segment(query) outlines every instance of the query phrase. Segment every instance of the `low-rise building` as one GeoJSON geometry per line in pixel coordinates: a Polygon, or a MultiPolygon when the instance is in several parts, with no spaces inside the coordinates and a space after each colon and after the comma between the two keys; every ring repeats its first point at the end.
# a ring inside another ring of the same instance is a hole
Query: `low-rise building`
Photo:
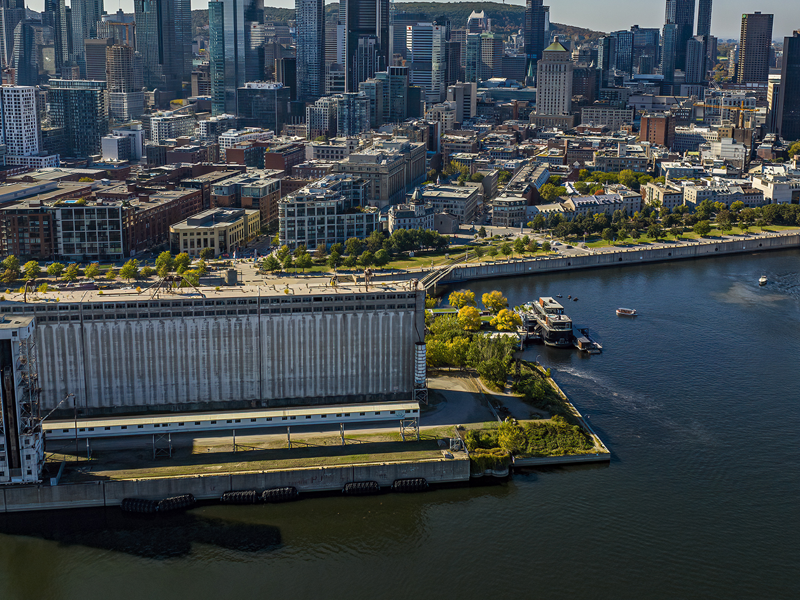
{"type": "Polygon", "coordinates": [[[212,185],[210,201],[212,208],[237,208],[258,210],[260,214],[260,222],[263,227],[276,223],[278,218],[278,202],[281,197],[281,180],[276,177],[277,172],[270,170],[250,170],[246,172],[212,185]]]}
{"type": "Polygon", "coordinates": [[[334,172],[348,175],[366,180],[369,185],[368,202],[379,208],[398,203],[402,200],[405,194],[407,177],[406,172],[407,159],[403,153],[374,148],[351,154],[345,159],[336,164],[334,172]]]}
{"type": "Polygon", "coordinates": [[[528,202],[523,198],[519,196],[508,196],[503,193],[492,201],[492,225],[498,227],[518,227],[525,223],[528,202]]]}
{"type": "Polygon", "coordinates": [[[312,249],[324,244],[327,248],[336,243],[344,243],[350,238],[366,239],[373,231],[381,230],[379,210],[366,205],[368,190],[368,182],[360,178],[337,174],[328,176],[303,188],[281,200],[279,204],[279,234],[280,244],[295,250],[300,244],[312,249]]]}
{"type": "Polygon", "coordinates": [[[417,189],[412,196],[410,203],[390,206],[388,213],[388,229],[390,234],[399,229],[412,230],[410,229],[425,230],[433,230],[435,225],[434,220],[434,207],[430,204],[425,204],[421,191],[417,189]]]}
{"type": "Polygon", "coordinates": [[[214,208],[202,212],[170,226],[170,247],[174,254],[184,252],[193,257],[198,257],[203,249],[210,248],[214,251],[214,258],[223,254],[230,253],[250,240],[258,236],[261,228],[260,211],[249,209],[232,209],[214,208]]]}
{"type": "Polygon", "coordinates": [[[721,202],[729,207],[734,203],[738,201],[743,202],[746,207],[758,207],[769,203],[765,198],[762,190],[738,185],[711,185],[707,186],[686,186],[684,190],[684,203],[693,210],[706,199],[712,202],[721,202]]]}
{"type": "Polygon", "coordinates": [[[752,187],[763,192],[765,201],[776,204],[789,203],[796,204],[800,203],[800,177],[793,177],[782,175],[765,174],[752,177],[752,187]]]}
{"type": "Polygon", "coordinates": [[[623,125],[632,123],[634,119],[634,110],[631,108],[619,108],[607,105],[594,105],[581,108],[581,124],[599,126],[608,126],[612,131],[617,131],[621,129],[623,125]]]}
{"type": "Polygon", "coordinates": [[[638,200],[638,206],[634,198],[626,198],[619,194],[602,194],[604,195],[584,196],[574,196],[567,199],[563,204],[566,210],[571,212],[578,216],[584,216],[588,214],[595,214],[604,213],[610,215],[619,210],[625,212],[631,216],[641,208],[641,196],[638,200]]]}
{"type": "Polygon", "coordinates": [[[458,218],[460,224],[470,223],[475,217],[479,199],[482,193],[482,186],[477,185],[467,186],[430,185],[425,187],[422,194],[425,203],[432,205],[435,213],[448,213],[458,218]]]}
{"type": "Polygon", "coordinates": [[[648,206],[659,206],[670,211],[683,204],[683,187],[667,184],[662,185],[654,182],[649,182],[643,187],[644,201],[648,206]]]}

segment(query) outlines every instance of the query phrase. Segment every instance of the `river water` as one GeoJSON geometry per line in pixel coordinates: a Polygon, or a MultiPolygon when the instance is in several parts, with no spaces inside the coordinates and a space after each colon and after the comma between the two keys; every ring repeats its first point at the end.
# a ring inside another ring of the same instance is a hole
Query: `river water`
{"type": "Polygon", "coordinates": [[[0,517],[0,599],[247,598],[257,597],[360,598],[582,598],[798,598],[800,577],[797,561],[800,550],[800,405],[800,251],[785,252],[557,274],[470,284],[476,295],[500,288],[514,305],[545,295],[562,294],[569,315],[603,342],[605,353],[592,357],[536,346],[527,353],[547,365],[614,454],[610,466],[548,469],[520,475],[501,485],[446,489],[418,495],[383,495],[371,498],[324,497],[285,505],[242,507],[203,506],[175,519],[152,521],[122,516],[119,510],[80,511],[0,517]],[[615,307],[637,308],[638,318],[616,317],[615,307]],[[761,289],[756,281],[765,273],[771,282],[761,289]]]}

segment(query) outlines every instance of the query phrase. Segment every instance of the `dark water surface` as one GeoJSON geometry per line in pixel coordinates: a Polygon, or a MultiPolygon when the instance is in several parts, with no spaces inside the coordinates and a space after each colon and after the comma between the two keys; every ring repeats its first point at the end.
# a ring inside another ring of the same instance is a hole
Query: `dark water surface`
{"type": "Polygon", "coordinates": [[[573,352],[534,347],[527,353],[553,369],[555,376],[614,453],[611,466],[535,471],[498,486],[447,489],[421,495],[384,495],[374,498],[320,498],[286,505],[198,508],[176,519],[142,520],[123,516],[118,510],[0,516],[0,599],[235,598],[491,598],[766,598],[800,598],[800,291],[800,251],[786,252],[492,281],[469,285],[477,294],[500,288],[515,305],[542,295],[563,294],[565,307],[578,326],[589,327],[606,348],[602,356],[585,357],[573,352]],[[638,308],[640,318],[615,317],[618,306],[638,308]],[[765,273],[771,281],[761,289],[756,280],[765,273]]]}

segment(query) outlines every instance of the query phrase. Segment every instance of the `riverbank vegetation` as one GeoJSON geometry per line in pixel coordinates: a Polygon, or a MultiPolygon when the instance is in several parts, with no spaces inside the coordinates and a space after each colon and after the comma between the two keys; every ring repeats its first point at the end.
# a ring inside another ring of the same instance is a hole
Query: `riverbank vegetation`
{"type": "Polygon", "coordinates": [[[500,423],[484,423],[481,429],[474,429],[466,432],[464,438],[468,450],[476,455],[476,460],[489,462],[489,457],[514,456],[521,458],[535,457],[558,456],[592,453],[596,451],[594,443],[590,436],[583,431],[579,425],[573,424],[563,417],[557,415],[547,421],[534,421],[520,422],[510,418],[500,423]]]}

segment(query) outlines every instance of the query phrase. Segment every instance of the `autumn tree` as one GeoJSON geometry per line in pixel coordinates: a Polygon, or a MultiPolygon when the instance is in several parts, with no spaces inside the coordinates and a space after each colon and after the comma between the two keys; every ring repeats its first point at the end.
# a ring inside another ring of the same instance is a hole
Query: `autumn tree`
{"type": "Polygon", "coordinates": [[[138,277],[139,273],[138,260],[132,259],[127,261],[120,270],[119,275],[123,280],[129,281],[138,277]]]}
{"type": "Polygon", "coordinates": [[[469,306],[475,307],[477,304],[474,292],[470,290],[464,290],[454,291],[449,295],[448,300],[449,304],[454,308],[459,309],[469,306]]]}
{"type": "Polygon", "coordinates": [[[508,307],[508,301],[500,291],[495,290],[482,295],[482,302],[484,306],[490,313],[495,314],[508,307]]]}
{"type": "Polygon", "coordinates": [[[457,319],[458,323],[464,330],[474,332],[480,330],[481,324],[481,318],[480,311],[473,306],[468,305],[461,308],[457,314],[457,319]]]}
{"type": "Polygon", "coordinates": [[[491,320],[490,324],[498,329],[498,331],[516,331],[522,324],[521,317],[516,313],[507,309],[503,309],[491,320]]]}

